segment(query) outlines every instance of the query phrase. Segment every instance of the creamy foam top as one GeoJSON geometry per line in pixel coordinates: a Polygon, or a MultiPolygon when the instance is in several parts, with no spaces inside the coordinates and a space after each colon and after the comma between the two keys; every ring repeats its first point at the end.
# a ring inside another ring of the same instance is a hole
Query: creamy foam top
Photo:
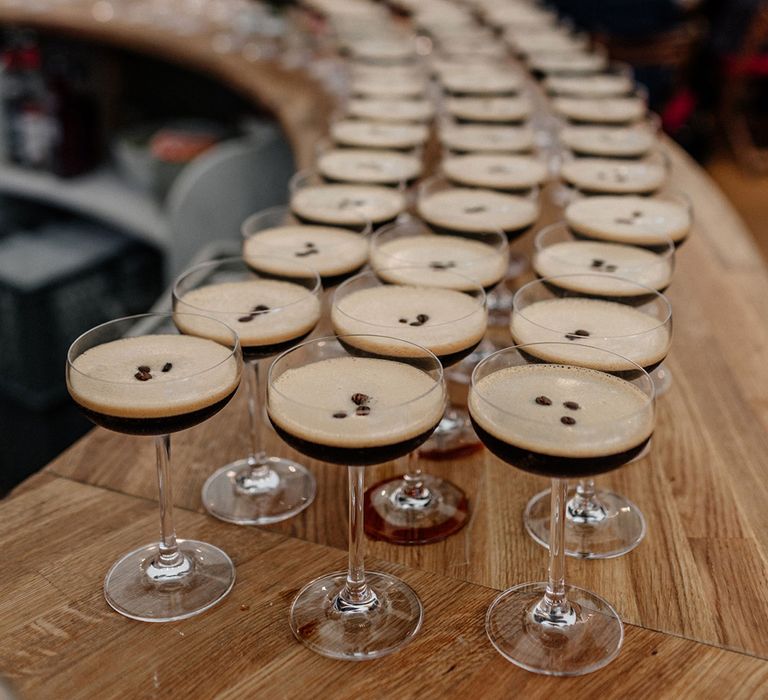
{"type": "Polygon", "coordinates": [[[607,64],[607,58],[602,55],[585,53],[577,51],[573,52],[557,53],[544,52],[528,55],[528,62],[531,68],[545,73],[572,74],[594,73],[604,69],[607,64]]]}
{"type": "Polygon", "coordinates": [[[348,225],[359,225],[361,216],[375,223],[386,221],[394,218],[405,209],[406,203],[404,196],[394,189],[375,185],[335,185],[326,185],[310,186],[297,191],[293,194],[290,204],[292,211],[300,217],[322,223],[348,225]]]}
{"type": "Polygon", "coordinates": [[[611,97],[624,95],[632,91],[634,86],[633,82],[629,77],[622,75],[600,74],[587,76],[550,76],[545,80],[544,85],[549,92],[559,95],[585,97],[611,97]]]}
{"type": "Polygon", "coordinates": [[[606,123],[621,123],[639,120],[645,116],[647,110],[645,102],[641,99],[636,97],[612,98],[595,99],[595,98],[558,97],[552,100],[551,105],[555,112],[567,118],[585,122],[606,123]]]}
{"type": "Polygon", "coordinates": [[[442,163],[443,173],[451,180],[457,183],[471,186],[513,190],[529,188],[541,184],[547,178],[547,168],[539,161],[531,157],[508,155],[484,154],[471,154],[445,158],[442,163]]]}
{"type": "Polygon", "coordinates": [[[496,69],[492,67],[468,65],[459,70],[455,70],[441,76],[440,80],[444,88],[450,92],[472,94],[489,94],[515,92],[521,89],[523,82],[523,78],[521,74],[515,71],[496,69]]]}
{"type": "Polygon", "coordinates": [[[119,339],[90,348],[73,361],[74,371],[69,372],[69,391],[76,402],[91,410],[108,415],[125,418],[163,418],[184,414],[205,408],[225,398],[237,388],[240,378],[239,365],[230,348],[208,339],[181,335],[149,335],[119,339]],[[143,381],[135,378],[139,367],[150,367],[151,378],[143,381]],[[169,363],[172,367],[163,372],[169,363]]]}
{"type": "Polygon", "coordinates": [[[588,345],[611,351],[644,367],[660,362],[666,357],[671,341],[671,329],[663,325],[661,320],[631,306],[616,302],[585,298],[555,298],[534,302],[521,311],[513,310],[510,327],[513,338],[517,344],[556,342],[560,345],[543,346],[535,350],[537,356],[552,362],[572,362],[597,369],[612,370],[635,369],[632,365],[617,358],[611,358],[600,352],[591,353],[577,348],[572,354],[567,353],[569,345],[588,345]],[[585,331],[590,335],[584,336],[575,331],[585,331]]]}
{"type": "Polygon", "coordinates": [[[348,112],[353,116],[385,122],[425,122],[431,119],[434,113],[434,107],[430,101],[423,99],[419,99],[375,98],[354,98],[348,102],[348,112]]]}
{"type": "Polygon", "coordinates": [[[285,276],[296,276],[296,268],[288,263],[282,264],[282,257],[300,261],[313,269],[320,275],[325,277],[344,274],[362,267],[368,259],[368,243],[365,237],[345,229],[329,227],[305,225],[287,225],[262,230],[250,236],[244,241],[243,252],[244,257],[257,258],[250,261],[251,266],[263,272],[285,276]]]}
{"type": "Polygon", "coordinates": [[[453,230],[472,232],[483,232],[499,230],[512,231],[523,228],[534,222],[538,215],[538,204],[528,199],[504,193],[476,189],[460,188],[453,188],[437,192],[419,200],[418,211],[421,217],[431,224],[453,230]]]}
{"type": "Polygon", "coordinates": [[[652,192],[660,188],[666,180],[666,171],[660,164],[629,161],[617,161],[612,159],[582,158],[565,163],[560,170],[562,178],[581,190],[609,193],[623,194],[652,192]]]}
{"type": "Polygon", "coordinates": [[[444,390],[429,374],[404,363],[376,358],[341,357],[323,360],[285,371],[269,387],[268,411],[272,422],[291,434],[317,444],[348,448],[373,447],[391,445],[416,437],[434,428],[442,417],[445,399],[444,390]],[[358,412],[358,406],[351,398],[356,394],[364,394],[367,400],[362,403],[371,410],[358,412]]]}
{"type": "Polygon", "coordinates": [[[460,278],[446,272],[454,272],[467,277],[486,288],[496,284],[505,276],[508,260],[508,249],[498,250],[482,242],[458,236],[444,235],[418,235],[399,237],[371,247],[371,264],[381,278],[389,282],[401,284],[422,284],[460,289],[464,288],[460,278]]]}
{"type": "Polygon", "coordinates": [[[651,401],[642,391],[627,381],[595,370],[572,366],[531,364],[500,369],[480,379],[470,392],[468,406],[473,418],[482,428],[501,441],[519,448],[551,456],[580,458],[607,456],[629,450],[642,444],[652,433],[654,417],[651,401]],[[569,426],[560,421],[563,416],[576,422],[569,426]],[[547,397],[549,404],[537,403],[537,397],[547,397]],[[579,406],[575,409],[564,406],[565,402],[573,402],[579,406]]]}
{"type": "Polygon", "coordinates": [[[390,77],[374,77],[370,75],[361,75],[352,77],[351,90],[353,94],[364,96],[381,97],[420,97],[425,91],[425,83],[417,77],[410,77],[394,79],[390,77]]]}
{"type": "MultiPolygon", "coordinates": [[[[437,355],[445,355],[460,352],[477,343],[485,333],[487,322],[487,312],[478,299],[462,292],[443,288],[401,285],[382,285],[352,292],[341,299],[334,299],[331,318],[335,332],[339,335],[364,334],[395,337],[425,347],[437,355]]],[[[390,347],[385,339],[379,342],[371,338],[360,339],[361,347],[383,351],[390,347]]],[[[391,353],[396,354],[409,351],[406,346],[394,346],[391,353]]]]}
{"type": "Polygon", "coordinates": [[[448,112],[458,118],[473,121],[504,122],[525,120],[531,113],[531,102],[526,97],[454,97],[446,100],[446,108],[448,112]]]}
{"type": "Polygon", "coordinates": [[[588,276],[564,277],[551,282],[565,289],[588,294],[598,294],[616,296],[636,296],[644,294],[636,286],[622,281],[617,276],[657,290],[664,289],[669,284],[673,270],[672,256],[663,256],[638,247],[607,242],[575,240],[561,242],[550,245],[536,253],[533,262],[534,269],[540,277],[589,273],[588,276]]]}
{"type": "Polygon", "coordinates": [[[440,134],[441,143],[446,147],[457,151],[504,152],[522,152],[531,150],[534,144],[534,133],[529,127],[517,127],[467,124],[450,126],[441,129],[440,134]]]}
{"type": "Polygon", "coordinates": [[[336,180],[369,184],[395,184],[412,180],[421,173],[421,160],[415,156],[394,152],[358,149],[339,149],[325,152],[317,159],[317,167],[321,174],[328,178],[336,180]]]}
{"type": "Polygon", "coordinates": [[[420,124],[391,124],[377,121],[351,120],[343,120],[331,125],[331,136],[336,143],[348,146],[361,147],[402,149],[415,147],[425,142],[428,136],[428,131],[426,127],[420,124]]]}
{"type": "MultiPolygon", "coordinates": [[[[205,314],[221,321],[237,332],[243,347],[255,347],[283,342],[303,336],[314,328],[320,316],[320,303],[317,296],[301,285],[282,281],[263,279],[255,279],[243,281],[211,284],[190,291],[177,301],[175,312],[179,314],[205,314]],[[268,309],[256,310],[258,306],[266,306],[268,309]]],[[[210,336],[211,332],[216,332],[219,328],[189,315],[176,317],[175,321],[181,332],[210,336]]],[[[219,337],[212,338],[221,341],[219,337]]]]}
{"type": "Polygon", "coordinates": [[[645,197],[609,196],[595,196],[576,201],[568,205],[565,211],[565,217],[568,224],[572,229],[585,235],[606,240],[644,245],[664,243],[667,237],[677,242],[686,237],[691,225],[690,215],[686,207],[681,203],[645,197]]]}
{"type": "Polygon", "coordinates": [[[641,125],[629,127],[573,126],[562,129],[559,136],[561,143],[576,152],[600,156],[623,157],[638,157],[648,152],[653,146],[656,138],[650,129],[641,125]]]}

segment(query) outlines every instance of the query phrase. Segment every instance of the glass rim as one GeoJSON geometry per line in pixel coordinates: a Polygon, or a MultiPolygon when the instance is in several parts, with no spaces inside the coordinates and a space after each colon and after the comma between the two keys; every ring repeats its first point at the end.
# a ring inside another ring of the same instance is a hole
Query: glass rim
{"type": "MultiPolygon", "coordinates": [[[[405,356],[401,359],[396,356],[382,356],[376,359],[407,364],[406,359],[428,359],[434,361],[434,367],[428,370],[424,370],[425,373],[437,372],[434,386],[422,393],[403,402],[385,409],[387,411],[394,409],[401,409],[414,403],[429,395],[438,388],[442,388],[445,395],[446,391],[444,384],[444,370],[440,361],[434,353],[425,347],[413,342],[390,336],[374,334],[343,334],[339,335],[325,336],[306,340],[282,352],[271,362],[267,375],[267,404],[269,404],[269,391],[273,391],[290,403],[313,409],[326,410],[322,407],[300,401],[287,396],[274,386],[273,373],[278,363],[291,354],[312,345],[327,342],[334,342],[343,348],[342,340],[353,338],[365,338],[384,339],[415,348],[419,350],[422,356],[405,356]]],[[[355,357],[351,353],[347,353],[349,357],[355,357]]],[[[379,351],[366,351],[374,354],[379,351]]],[[[305,366],[312,363],[307,363],[301,366],[305,366]]]]}
{"type": "MultiPolygon", "coordinates": [[[[368,240],[373,231],[373,224],[369,219],[356,210],[352,210],[360,214],[360,224],[364,227],[360,232],[352,231],[347,227],[329,224],[305,224],[297,219],[294,223],[278,224],[266,227],[254,232],[248,232],[249,225],[260,218],[279,214],[283,212],[287,215],[296,218],[289,204],[283,204],[266,208],[248,216],[241,225],[240,230],[244,245],[251,239],[266,231],[283,228],[298,228],[325,229],[352,234],[368,240]]],[[[335,248],[345,247],[343,242],[330,247],[335,248]]]]}
{"type": "Polygon", "coordinates": [[[75,367],[74,361],[88,350],[83,351],[74,358],[72,356],[72,351],[75,346],[88,335],[113,324],[130,321],[138,321],[151,318],[164,319],[173,321],[176,316],[187,316],[206,319],[222,326],[233,336],[234,342],[231,348],[227,345],[218,341],[200,335],[186,334],[176,328],[177,333],[149,333],[137,336],[123,336],[95,345],[88,349],[129,337],[144,337],[160,335],[177,335],[204,339],[231,350],[228,356],[215,364],[192,374],[176,379],[169,379],[164,381],[165,384],[187,381],[223,366],[233,358],[237,358],[241,350],[240,338],[236,331],[221,320],[201,314],[181,312],[151,312],[121,317],[101,323],[78,336],[71,344],[67,352],[67,368],[72,372],[96,382],[113,385],[124,385],[130,382],[98,378],[92,376],[75,367]]]}
{"type": "MultiPolygon", "coordinates": [[[[474,367],[470,379],[470,392],[475,396],[505,415],[519,417],[532,422],[541,422],[499,406],[485,396],[477,389],[477,385],[480,380],[479,375],[483,368],[495,359],[506,354],[514,354],[518,356],[527,348],[539,346],[560,346],[574,348],[572,344],[553,341],[517,344],[499,350],[484,358],[474,367]]],[[[623,414],[612,414],[606,423],[618,419],[625,419],[642,413],[654,405],[656,394],[655,386],[648,372],[641,366],[632,360],[612,351],[590,345],[579,345],[578,347],[601,352],[628,363],[632,367],[619,371],[623,372],[630,371],[639,372],[649,390],[638,389],[643,393],[646,400],[640,409],[623,414]]],[[[532,354],[538,362],[528,364],[545,365],[580,369],[610,376],[632,384],[632,382],[617,376],[609,371],[579,365],[572,362],[556,362],[542,359],[532,354]]],[[[498,370],[507,369],[509,365],[498,370]]]]}
{"type": "MultiPolygon", "coordinates": [[[[203,270],[207,267],[212,269],[218,265],[236,262],[242,262],[248,270],[257,275],[262,274],[257,270],[249,266],[247,261],[263,258],[280,261],[287,261],[307,270],[307,279],[314,279],[313,288],[309,289],[292,280],[300,278],[296,278],[272,280],[301,287],[307,290],[309,296],[317,298],[322,291],[322,284],[320,276],[313,268],[287,257],[271,255],[254,255],[250,256],[238,256],[222,258],[216,260],[199,263],[181,273],[174,282],[172,290],[172,299],[174,304],[181,303],[191,308],[205,313],[198,315],[206,315],[211,313],[230,314],[249,314],[253,310],[236,309],[219,310],[198,306],[183,299],[189,292],[207,285],[196,286],[186,292],[184,296],[179,296],[177,291],[180,284],[185,278],[194,273],[203,270]]],[[[269,313],[282,311],[303,302],[307,298],[303,297],[282,306],[269,308],[269,313]]],[[[184,310],[178,313],[186,313],[184,310]]],[[[263,278],[269,280],[272,278],[263,278]]]]}
{"type": "MultiPolygon", "coordinates": [[[[371,251],[376,250],[382,255],[381,249],[383,245],[387,245],[390,241],[381,243],[380,239],[398,228],[414,225],[419,226],[419,231],[409,234],[404,234],[396,238],[412,238],[426,236],[438,236],[442,239],[457,239],[473,241],[486,246],[492,251],[487,254],[465,262],[472,262],[485,259],[499,253],[503,253],[507,251],[509,243],[505,233],[500,229],[494,229],[463,236],[459,233],[437,233],[425,222],[421,218],[411,217],[407,219],[386,224],[374,230],[370,238],[370,245],[371,251]],[[496,237],[496,243],[489,243],[481,239],[482,236],[496,237]]],[[[423,266],[413,266],[403,265],[403,267],[425,267],[423,266]]]]}
{"type": "MultiPolygon", "coordinates": [[[[397,282],[393,283],[388,283],[382,280],[376,270],[371,269],[360,273],[346,280],[338,286],[334,293],[331,305],[332,309],[345,316],[356,321],[362,321],[373,327],[394,329],[400,326],[375,323],[350,314],[339,307],[337,298],[342,289],[356,281],[367,278],[371,278],[379,282],[379,286],[386,287],[407,287],[413,289],[432,289],[462,293],[479,302],[472,311],[460,317],[432,325],[432,328],[445,326],[460,322],[473,316],[479,311],[487,308],[487,295],[482,285],[470,277],[449,270],[441,271],[463,279],[470,283],[472,289],[468,290],[457,289],[435,285],[425,285],[405,284],[397,282]],[[476,292],[481,292],[478,297],[473,296],[476,292]]],[[[388,272],[402,270],[421,270],[428,271],[432,269],[424,266],[399,266],[388,268],[382,268],[382,272],[388,272]]]]}
{"type": "MultiPolygon", "coordinates": [[[[537,285],[545,287],[550,280],[567,278],[584,277],[595,277],[600,279],[613,278],[642,289],[646,290],[648,294],[653,296],[655,301],[660,301],[666,307],[666,313],[662,320],[654,326],[641,332],[608,336],[589,336],[610,339],[641,337],[667,325],[672,320],[672,305],[666,295],[650,287],[626,278],[617,275],[589,273],[585,272],[550,276],[532,280],[521,287],[515,292],[512,302],[512,316],[516,313],[525,318],[528,323],[549,331],[563,331],[567,333],[567,329],[558,329],[545,326],[529,319],[519,307],[519,300],[524,292],[537,285]]],[[[595,296],[581,292],[575,292],[565,289],[573,296],[561,297],[553,297],[553,299],[570,298],[603,301],[624,306],[621,302],[603,298],[595,299],[595,296]]],[[[549,301],[547,298],[537,301],[549,301]]],[[[644,314],[652,318],[651,314],[644,314]]]]}
{"type": "MultiPolygon", "coordinates": [[[[661,259],[652,264],[629,267],[629,269],[644,269],[662,264],[669,259],[674,260],[675,252],[675,244],[673,239],[665,234],[661,234],[659,243],[648,243],[653,246],[664,245],[664,250],[660,252],[652,251],[642,245],[619,241],[598,239],[594,239],[587,237],[579,238],[565,219],[563,219],[543,227],[535,234],[533,242],[535,250],[537,254],[558,243],[545,244],[542,240],[545,236],[557,230],[562,230],[571,235],[575,242],[596,243],[628,248],[637,248],[651,253],[661,259]]],[[[567,274],[597,274],[598,270],[581,273],[564,273],[567,274]]],[[[558,260],[566,260],[562,257],[553,256],[558,260]]]]}

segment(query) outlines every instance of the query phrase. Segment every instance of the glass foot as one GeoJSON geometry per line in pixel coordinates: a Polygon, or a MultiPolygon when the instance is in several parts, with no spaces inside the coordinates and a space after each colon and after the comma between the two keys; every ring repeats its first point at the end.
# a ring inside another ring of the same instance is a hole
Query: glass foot
{"type": "Polygon", "coordinates": [[[365,532],[370,538],[405,545],[428,544],[442,540],[456,533],[467,523],[469,516],[469,502],[464,492],[451,482],[429,475],[421,474],[423,484],[422,493],[417,497],[409,497],[405,490],[406,483],[401,476],[379,482],[367,490],[364,497],[365,517],[365,532]]]}
{"type": "Polygon", "coordinates": [[[207,543],[191,540],[176,540],[183,558],[176,567],[158,567],[153,564],[159,555],[159,546],[155,544],[144,546],[125,555],[113,565],[105,577],[104,592],[108,604],[119,613],[130,618],[147,622],[168,622],[184,619],[199,614],[220,602],[232,589],[235,579],[235,567],[228,555],[220,549],[207,543]]]}
{"type": "Polygon", "coordinates": [[[313,580],[300,591],[293,603],[290,615],[290,626],[297,639],[314,651],[328,657],[349,660],[366,660],[380,657],[401,649],[417,634],[422,624],[423,612],[421,602],[412,589],[400,579],[381,572],[366,572],[366,582],[373,594],[372,604],[353,607],[339,604],[338,594],[346,586],[347,572],[335,572],[313,580]]]}
{"type": "Polygon", "coordinates": [[[316,491],[315,477],[304,467],[292,461],[271,457],[263,461],[270,469],[263,475],[250,471],[247,459],[238,460],[219,469],[207,479],[202,490],[202,502],[208,513],[221,520],[242,525],[263,525],[278,522],[292,517],[308,507],[314,499],[316,491]]]}
{"type": "Polygon", "coordinates": [[[657,398],[665,394],[670,388],[672,384],[672,375],[670,370],[663,364],[662,364],[649,374],[653,382],[657,398]]]}
{"type": "Polygon", "coordinates": [[[420,457],[435,460],[446,459],[468,455],[483,448],[472,427],[468,414],[465,410],[450,406],[430,438],[419,449],[418,453],[420,457]]]}
{"type": "Polygon", "coordinates": [[[570,613],[557,623],[538,622],[537,607],[546,592],[546,582],[521,584],[504,591],[493,602],[486,613],[486,631],[491,642],[498,652],[510,661],[531,672],[557,676],[574,676],[586,674],[602,668],[617,656],[623,642],[623,625],[615,610],[608,602],[593,593],[577,587],[565,586],[566,595],[571,607],[570,613]]]}
{"type": "MultiPolygon", "coordinates": [[[[634,549],[644,538],[646,530],[645,519],[637,506],[622,496],[605,490],[597,490],[596,497],[602,508],[590,517],[579,522],[574,518],[570,500],[577,494],[574,486],[568,489],[568,500],[565,521],[565,553],[574,558],[603,559],[618,557],[634,549]]],[[[541,545],[548,548],[549,544],[550,512],[550,490],[548,489],[534,496],[527,504],[524,515],[524,524],[530,536],[541,545]]]]}

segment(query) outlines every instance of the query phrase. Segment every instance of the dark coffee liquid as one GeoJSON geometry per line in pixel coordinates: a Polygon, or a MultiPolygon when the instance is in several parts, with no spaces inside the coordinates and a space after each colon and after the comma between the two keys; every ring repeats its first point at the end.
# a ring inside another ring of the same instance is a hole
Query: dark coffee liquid
{"type": "Polygon", "coordinates": [[[265,345],[242,346],[243,357],[245,361],[259,360],[274,356],[281,353],[306,339],[313,329],[301,335],[282,342],[265,345]]]}
{"type": "Polygon", "coordinates": [[[317,460],[347,466],[366,466],[379,464],[399,458],[411,452],[425,442],[432,434],[438,423],[428,430],[414,437],[393,444],[359,448],[341,447],[326,445],[313,442],[289,433],[272,420],[270,415],[270,420],[278,435],[289,445],[301,453],[317,460]]]}
{"type": "Polygon", "coordinates": [[[136,435],[162,435],[188,429],[206,420],[220,411],[231,399],[235,395],[236,389],[222,399],[212,404],[187,413],[165,417],[137,418],[110,415],[89,409],[75,401],[81,411],[94,423],[109,430],[121,433],[136,435]]]}
{"type": "Polygon", "coordinates": [[[573,479],[601,474],[622,466],[640,454],[650,440],[650,436],[636,446],[621,452],[605,456],[584,458],[553,456],[540,453],[512,445],[495,437],[482,428],[473,418],[473,426],[479,438],[492,453],[507,463],[528,472],[547,477],[573,479]]]}
{"type": "MultiPolygon", "coordinates": [[[[406,362],[425,371],[431,371],[434,367],[432,359],[428,357],[409,357],[395,354],[391,355],[387,355],[387,351],[385,347],[378,349],[363,349],[350,344],[345,338],[339,337],[340,344],[352,355],[358,357],[366,357],[392,360],[400,362],[406,362]]],[[[442,366],[447,367],[453,366],[472,354],[481,342],[482,338],[470,346],[459,351],[442,355],[436,355],[442,366]]]]}

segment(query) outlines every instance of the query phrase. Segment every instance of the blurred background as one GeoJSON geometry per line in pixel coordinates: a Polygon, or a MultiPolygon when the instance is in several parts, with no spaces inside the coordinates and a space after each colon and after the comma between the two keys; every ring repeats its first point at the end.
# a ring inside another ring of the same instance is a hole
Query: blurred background
{"type": "MultiPolygon", "coordinates": [[[[322,29],[297,19],[292,3],[231,0],[0,0],[0,495],[53,458],[91,426],[69,402],[63,377],[66,349],[77,336],[102,321],[151,309],[175,275],[195,259],[206,236],[234,240],[245,215],[286,200],[286,183],[294,169],[290,148],[278,124],[268,111],[212,76],[218,57],[240,56],[248,63],[268,60],[321,73],[323,65],[310,59],[323,49],[322,29]],[[159,59],[120,38],[147,25],[165,30],[181,48],[159,59]],[[204,42],[212,63],[205,67],[182,50],[185,41],[204,42]]],[[[651,109],[660,115],[664,130],[709,172],[736,206],[768,259],[768,3],[757,0],[554,0],[548,4],[603,45],[614,59],[629,63],[648,92],[651,109]]],[[[320,75],[332,87],[333,75],[320,75]]]]}

